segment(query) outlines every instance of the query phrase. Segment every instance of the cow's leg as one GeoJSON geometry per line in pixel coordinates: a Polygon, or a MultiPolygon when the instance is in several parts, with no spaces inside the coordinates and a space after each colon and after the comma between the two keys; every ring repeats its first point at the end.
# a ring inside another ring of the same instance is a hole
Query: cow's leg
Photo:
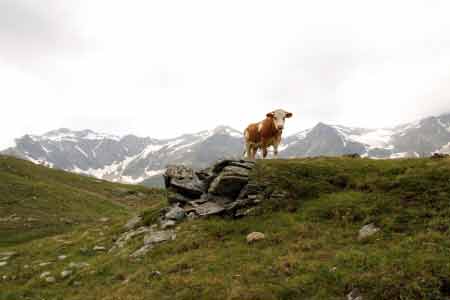
{"type": "Polygon", "coordinates": [[[245,148],[244,157],[250,159],[251,159],[251,148],[252,148],[250,143],[246,143],[245,148]]]}
{"type": "Polygon", "coordinates": [[[251,148],[251,159],[254,160],[255,160],[258,148],[257,146],[253,145],[251,148]]]}
{"type": "Polygon", "coordinates": [[[278,145],[274,145],[273,147],[274,151],[274,157],[276,158],[278,155],[278,145]]]}
{"type": "Polygon", "coordinates": [[[268,152],[267,146],[263,146],[262,148],[262,152],[263,158],[264,160],[267,156],[268,152]]]}

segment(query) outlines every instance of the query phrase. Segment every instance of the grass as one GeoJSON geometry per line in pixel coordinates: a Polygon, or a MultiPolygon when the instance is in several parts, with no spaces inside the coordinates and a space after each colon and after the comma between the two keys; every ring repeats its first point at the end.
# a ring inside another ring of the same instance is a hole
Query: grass
{"type": "Polygon", "coordinates": [[[103,217],[120,219],[159,200],[163,199],[164,194],[161,190],[149,189],[138,186],[115,184],[93,178],[41,167],[25,161],[6,156],[0,156],[0,219],[0,246],[7,246],[67,231],[80,224],[86,224],[96,222],[103,217]],[[5,221],[6,218],[15,219],[5,221]]]}
{"type": "MultiPolygon", "coordinates": [[[[0,281],[0,299],[269,299],[343,299],[353,288],[358,288],[366,299],[448,299],[450,295],[450,242],[449,235],[450,213],[450,160],[412,159],[385,161],[343,158],[318,158],[311,159],[259,161],[252,175],[253,179],[265,187],[266,200],[257,215],[236,220],[217,218],[202,219],[182,223],[178,228],[176,240],[160,245],[140,260],[130,260],[128,256],[143,242],[139,238],[131,242],[119,256],[91,251],[95,244],[110,247],[114,239],[122,230],[122,225],[135,208],[115,203],[121,199],[112,198],[111,222],[107,224],[95,222],[79,224],[55,236],[49,236],[9,245],[4,249],[20,252],[6,267],[0,268],[0,276],[9,276],[7,280],[0,281]],[[67,279],[57,278],[56,283],[48,284],[39,278],[40,272],[49,271],[57,276],[71,260],[89,262],[91,267],[78,270],[67,279]],[[382,230],[368,239],[359,242],[358,230],[367,223],[374,223],[382,230]],[[264,232],[267,239],[253,244],[246,244],[245,236],[252,231],[264,232]],[[39,268],[39,262],[52,260],[53,264],[39,268]],[[62,254],[68,255],[67,261],[58,261],[56,257],[62,254]],[[270,196],[280,192],[286,196],[281,199],[270,196]]],[[[151,222],[162,205],[161,194],[153,190],[155,201],[149,201],[144,217],[147,222],[151,222]]],[[[75,185],[109,198],[118,185],[106,183],[100,190],[90,188],[96,181],[75,185]]],[[[106,201],[102,196],[98,201],[106,201]]]]}

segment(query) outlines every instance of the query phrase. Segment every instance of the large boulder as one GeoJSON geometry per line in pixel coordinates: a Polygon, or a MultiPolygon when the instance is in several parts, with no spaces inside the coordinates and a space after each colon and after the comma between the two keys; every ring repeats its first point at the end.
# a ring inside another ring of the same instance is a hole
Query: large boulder
{"type": "Polygon", "coordinates": [[[199,198],[206,190],[205,184],[196,174],[193,169],[180,165],[182,166],[169,166],[166,171],[164,175],[165,184],[166,188],[185,197],[193,199],[199,198]]]}
{"type": "Polygon", "coordinates": [[[236,199],[243,188],[248,184],[249,178],[249,170],[238,166],[229,165],[223,169],[221,173],[214,179],[209,188],[208,192],[215,195],[219,195],[229,197],[233,199],[236,199]]]}
{"type": "MultiPolygon", "coordinates": [[[[259,186],[253,183],[249,183],[249,174],[254,167],[256,162],[243,160],[224,160],[219,162],[207,169],[201,170],[197,170],[184,166],[169,166],[164,176],[166,187],[168,191],[168,199],[172,212],[174,207],[178,207],[193,218],[205,216],[222,214],[236,216],[237,210],[246,209],[257,203],[257,195],[260,191],[259,186]]],[[[162,224],[166,220],[175,219],[170,215],[166,215],[170,209],[165,211],[161,220],[162,224]]],[[[240,212],[239,216],[245,215],[240,212]]]]}

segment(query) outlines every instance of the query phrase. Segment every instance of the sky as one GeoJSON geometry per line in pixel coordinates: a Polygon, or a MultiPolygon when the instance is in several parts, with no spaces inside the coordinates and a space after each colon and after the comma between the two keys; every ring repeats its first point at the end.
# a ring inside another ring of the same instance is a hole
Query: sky
{"type": "Polygon", "coordinates": [[[120,135],[133,134],[158,138],[167,138],[190,132],[196,132],[224,124],[242,130],[250,123],[262,120],[269,111],[282,108],[295,114],[286,125],[286,134],[291,134],[321,122],[371,128],[387,127],[450,111],[450,1],[426,0],[369,1],[365,0],[265,1],[167,0],[163,1],[75,0],[0,0],[0,149],[13,145],[14,139],[28,133],[39,134],[58,128],[87,129],[120,135]]]}

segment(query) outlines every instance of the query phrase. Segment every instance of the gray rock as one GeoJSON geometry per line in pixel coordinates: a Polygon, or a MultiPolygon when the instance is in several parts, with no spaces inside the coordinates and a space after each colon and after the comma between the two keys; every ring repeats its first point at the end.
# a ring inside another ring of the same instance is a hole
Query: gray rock
{"type": "Polygon", "coordinates": [[[152,244],[148,244],[143,246],[129,256],[132,258],[136,258],[144,256],[152,249],[154,248],[154,245],[152,244]]]}
{"type": "Polygon", "coordinates": [[[198,216],[195,212],[192,212],[188,213],[187,217],[189,220],[193,220],[198,218],[198,216]]]}
{"type": "Polygon", "coordinates": [[[250,170],[254,167],[255,163],[254,161],[244,160],[237,160],[239,161],[233,160],[222,160],[213,166],[212,171],[213,173],[217,174],[223,171],[223,169],[227,167],[228,166],[234,166],[236,167],[245,169],[250,170]]]}
{"type": "Polygon", "coordinates": [[[161,231],[151,232],[144,236],[144,245],[155,244],[171,240],[175,240],[176,236],[176,235],[173,231],[169,230],[167,231],[161,231]]]}
{"type": "Polygon", "coordinates": [[[233,199],[237,198],[242,190],[248,182],[249,171],[246,169],[234,166],[226,166],[223,170],[213,181],[210,186],[208,192],[212,194],[229,197],[233,199]]]}
{"type": "Polygon", "coordinates": [[[63,279],[68,277],[73,274],[73,271],[71,270],[63,270],[61,273],[61,278],[63,278],[63,279]]]}
{"type": "Polygon", "coordinates": [[[159,277],[163,274],[159,271],[153,271],[150,273],[150,277],[159,277]]]}
{"type": "Polygon", "coordinates": [[[92,249],[95,251],[100,251],[98,252],[102,251],[106,251],[107,250],[106,247],[100,246],[96,246],[92,249]]]}
{"type": "Polygon", "coordinates": [[[99,219],[99,221],[105,223],[110,221],[110,218],[104,217],[103,217],[99,219]]]}
{"type": "Polygon", "coordinates": [[[142,217],[140,216],[135,216],[129,220],[124,226],[125,229],[127,230],[131,230],[136,228],[142,221],[142,217]]]}
{"type": "Polygon", "coordinates": [[[347,300],[363,300],[363,298],[359,290],[357,289],[353,289],[347,296],[347,300]]]}
{"type": "Polygon", "coordinates": [[[195,177],[191,179],[179,179],[173,178],[171,181],[170,186],[170,190],[172,190],[188,198],[190,198],[194,199],[198,198],[205,192],[205,188],[203,184],[198,178],[195,177]]]}
{"type": "Polygon", "coordinates": [[[40,276],[41,279],[45,278],[51,275],[51,272],[47,271],[45,272],[43,272],[40,276]]]}
{"type": "Polygon", "coordinates": [[[59,257],[58,255],[58,260],[60,260],[61,261],[66,259],[68,257],[65,255],[60,255],[59,257]]]}
{"type": "Polygon", "coordinates": [[[191,201],[192,201],[192,199],[184,196],[178,193],[170,193],[167,198],[170,205],[171,204],[185,204],[191,201]]]}
{"type": "Polygon", "coordinates": [[[161,222],[161,229],[165,230],[166,229],[173,228],[176,224],[176,222],[172,220],[165,220],[161,222]]]}
{"type": "Polygon", "coordinates": [[[376,227],[373,223],[372,223],[362,227],[359,231],[358,240],[363,240],[377,233],[380,229],[376,227]]]}
{"type": "Polygon", "coordinates": [[[222,213],[225,209],[224,207],[216,203],[212,202],[206,202],[194,208],[195,212],[198,216],[205,216],[214,215],[222,213]]]}
{"type": "Polygon", "coordinates": [[[171,207],[169,211],[165,214],[165,218],[171,220],[179,221],[185,218],[186,214],[184,210],[178,206],[173,206],[175,207],[171,207]]]}
{"type": "Polygon", "coordinates": [[[263,233],[259,232],[253,232],[246,236],[247,243],[253,243],[257,241],[263,240],[265,239],[265,235],[263,233]]]}
{"type": "Polygon", "coordinates": [[[18,255],[17,254],[17,252],[11,251],[7,252],[2,252],[1,251],[0,256],[6,257],[10,257],[18,255]]]}
{"type": "Polygon", "coordinates": [[[126,232],[121,235],[117,240],[114,245],[108,252],[112,252],[117,249],[123,248],[129,240],[135,237],[152,231],[152,229],[148,227],[139,227],[138,229],[126,232]]]}
{"type": "Polygon", "coordinates": [[[189,179],[193,178],[194,174],[194,170],[191,168],[181,165],[171,165],[166,168],[165,176],[168,178],[174,178],[183,179],[187,178],[189,179]]]}
{"type": "Polygon", "coordinates": [[[71,262],[68,267],[69,268],[73,269],[77,269],[86,268],[90,266],[90,264],[85,262],[80,262],[74,263],[76,262],[71,262]]]}

